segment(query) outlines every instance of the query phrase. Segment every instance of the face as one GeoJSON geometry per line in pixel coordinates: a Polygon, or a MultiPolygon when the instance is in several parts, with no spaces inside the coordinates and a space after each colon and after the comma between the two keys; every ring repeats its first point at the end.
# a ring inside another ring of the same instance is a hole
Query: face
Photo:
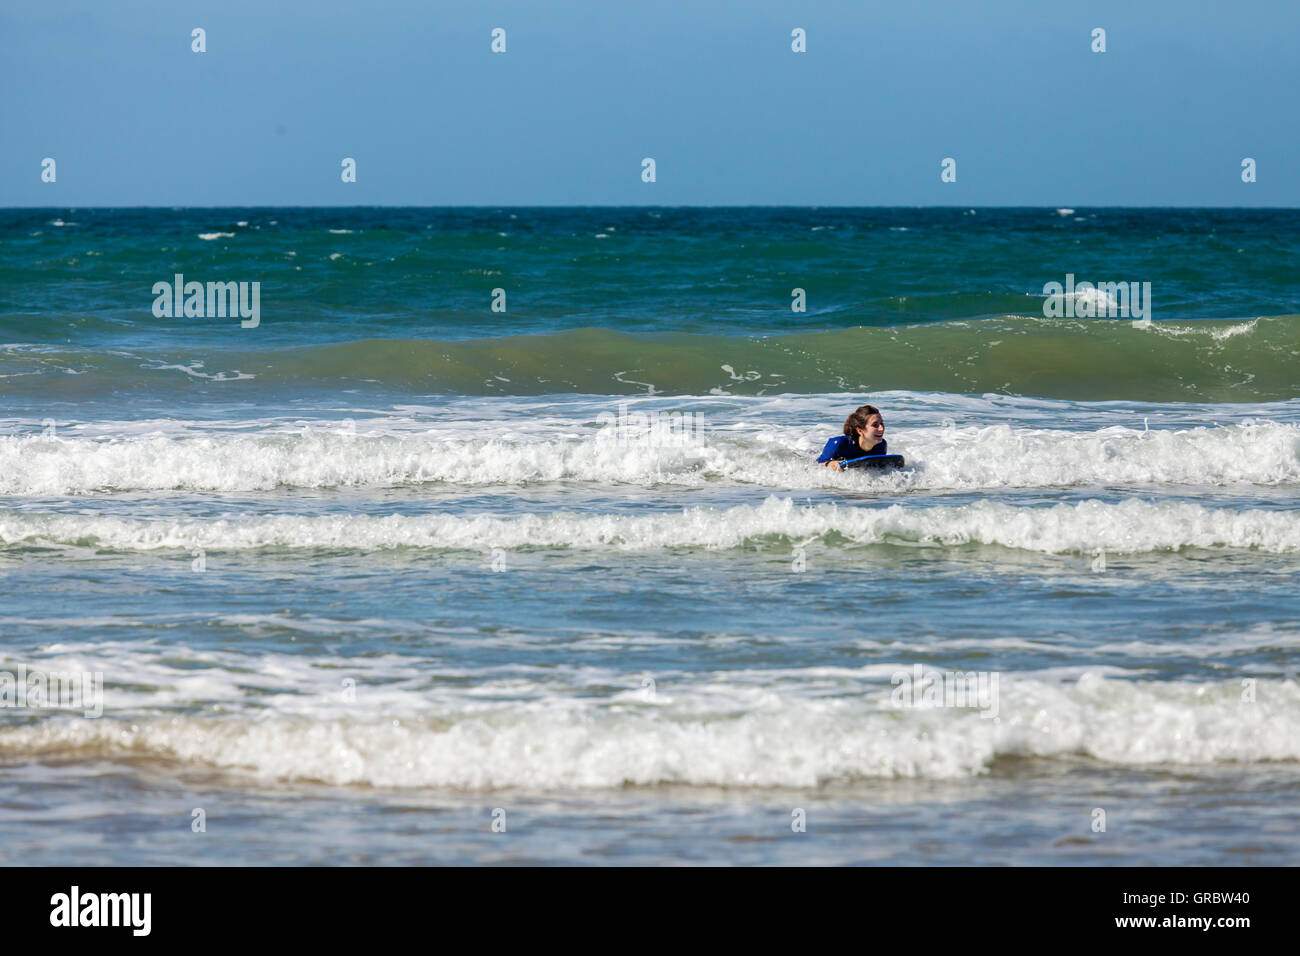
{"type": "Polygon", "coordinates": [[[865,428],[858,429],[861,441],[860,444],[864,443],[868,445],[873,445],[883,438],[885,428],[882,417],[878,414],[873,414],[869,419],[865,428]]]}

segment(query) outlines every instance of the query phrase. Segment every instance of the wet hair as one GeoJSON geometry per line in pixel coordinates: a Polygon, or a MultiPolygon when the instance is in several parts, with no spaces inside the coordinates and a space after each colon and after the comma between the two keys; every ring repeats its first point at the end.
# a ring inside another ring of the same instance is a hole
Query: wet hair
{"type": "Polygon", "coordinates": [[[857,440],[857,431],[866,427],[871,416],[881,414],[875,406],[867,404],[860,407],[850,414],[844,423],[843,433],[857,440]]]}

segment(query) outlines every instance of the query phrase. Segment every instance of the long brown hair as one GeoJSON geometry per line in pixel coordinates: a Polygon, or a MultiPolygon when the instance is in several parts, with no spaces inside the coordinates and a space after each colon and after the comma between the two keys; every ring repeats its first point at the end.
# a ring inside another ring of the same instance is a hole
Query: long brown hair
{"type": "Polygon", "coordinates": [[[846,420],[844,426],[843,433],[856,441],[858,437],[858,430],[866,427],[871,416],[881,414],[875,406],[868,404],[860,407],[850,414],[846,420]]]}

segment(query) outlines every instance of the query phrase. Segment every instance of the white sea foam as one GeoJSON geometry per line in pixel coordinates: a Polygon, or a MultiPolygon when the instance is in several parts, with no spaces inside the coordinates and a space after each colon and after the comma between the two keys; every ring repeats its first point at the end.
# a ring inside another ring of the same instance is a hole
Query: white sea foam
{"type": "Polygon", "coordinates": [[[1074,309],[1078,309],[1081,304],[1085,303],[1089,305],[1093,315],[1104,316],[1112,311],[1118,309],[1119,303],[1115,297],[1109,294],[1106,290],[1094,287],[1089,287],[1067,293],[1061,293],[1045,296],[1045,298],[1057,301],[1057,307],[1063,310],[1066,299],[1073,299],[1075,303],[1074,309]]]}
{"type": "MultiPolygon", "coordinates": [[[[919,491],[1115,485],[1170,485],[1193,486],[1276,485],[1300,481],[1300,425],[1273,422],[1157,431],[1115,426],[1086,432],[1004,426],[901,429],[889,435],[890,451],[905,454],[910,468],[894,473],[835,473],[811,465],[825,436],[821,430],[767,425],[753,438],[756,426],[718,427],[680,441],[617,440],[609,428],[603,432],[571,421],[544,426],[539,440],[505,441],[481,437],[494,434],[484,423],[445,423],[436,431],[373,434],[368,427],[322,427],[243,434],[215,431],[174,434],[132,432],[118,436],[73,437],[75,429],[63,429],[53,441],[38,431],[0,438],[0,494],[69,495],[138,490],[253,491],[284,487],[399,486],[437,482],[466,485],[590,482],[639,485],[728,486],[756,485],[774,489],[852,488],[919,491]]],[[[214,377],[194,368],[179,369],[192,377],[214,377]]]]}
{"type": "Polygon", "coordinates": [[[209,233],[202,233],[196,236],[202,240],[209,241],[221,238],[230,238],[235,236],[235,233],[225,232],[213,232],[209,233]]]}
{"type": "Polygon", "coordinates": [[[1222,328],[1191,326],[1178,326],[1167,324],[1151,325],[1150,329],[1156,330],[1157,334],[1174,337],[1202,336],[1221,342],[1239,335],[1247,335],[1252,333],[1257,329],[1258,319],[1254,319],[1230,325],[1222,328]]]}
{"type": "MultiPolygon", "coordinates": [[[[331,716],[279,714],[82,719],[50,718],[34,724],[0,729],[0,758],[155,758],[252,774],[258,778],[390,787],[597,789],[633,785],[686,784],[731,787],[815,787],[829,782],[868,778],[967,778],[987,772],[997,757],[1086,758],[1112,765],[1187,767],[1300,760],[1300,687],[1293,681],[1258,680],[1248,701],[1239,680],[1208,684],[1113,680],[1091,673],[1072,681],[1002,675],[996,721],[971,708],[895,707],[887,682],[862,680],[862,694],[815,698],[771,687],[724,683],[663,687],[650,699],[635,691],[611,695],[500,700],[501,688],[477,701],[432,699],[420,714],[392,717],[383,705],[339,704],[331,716]]],[[[509,685],[516,695],[530,691],[528,680],[509,685]]]]}
{"type": "Polygon", "coordinates": [[[793,500],[772,495],[759,505],[725,508],[689,507],[677,512],[647,514],[529,513],[508,516],[450,514],[390,515],[276,515],[217,520],[197,519],[140,520],[97,515],[0,512],[0,549],[27,546],[95,547],[124,552],[201,548],[217,551],[299,548],[369,552],[397,548],[456,550],[559,548],[586,550],[643,551],[677,548],[725,551],[769,536],[807,544],[820,538],[829,544],[891,544],[955,547],[978,544],[1045,553],[1103,552],[1129,554],[1190,549],[1238,549],[1288,555],[1300,551],[1300,511],[1211,508],[1197,504],[1130,499],[1117,504],[1093,500],[1049,506],[1015,506],[988,500],[960,506],[920,507],[872,504],[844,506],[833,504],[797,505],[793,500]]]}

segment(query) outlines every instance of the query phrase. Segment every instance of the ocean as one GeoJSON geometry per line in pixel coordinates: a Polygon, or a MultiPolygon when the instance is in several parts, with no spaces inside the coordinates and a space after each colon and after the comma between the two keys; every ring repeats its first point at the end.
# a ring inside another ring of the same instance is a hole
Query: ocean
{"type": "Polygon", "coordinates": [[[1300,209],[552,208],[0,209],[0,862],[12,865],[565,864],[1219,865],[1300,864],[1300,209]],[[877,405],[902,471],[832,473],[811,463],[856,406],[877,405]],[[257,313],[184,307],[187,283],[257,283],[257,313]],[[1113,291],[1051,295],[1048,283],[1150,283],[1145,317],[1087,315],[1120,302],[1113,291]]]}

